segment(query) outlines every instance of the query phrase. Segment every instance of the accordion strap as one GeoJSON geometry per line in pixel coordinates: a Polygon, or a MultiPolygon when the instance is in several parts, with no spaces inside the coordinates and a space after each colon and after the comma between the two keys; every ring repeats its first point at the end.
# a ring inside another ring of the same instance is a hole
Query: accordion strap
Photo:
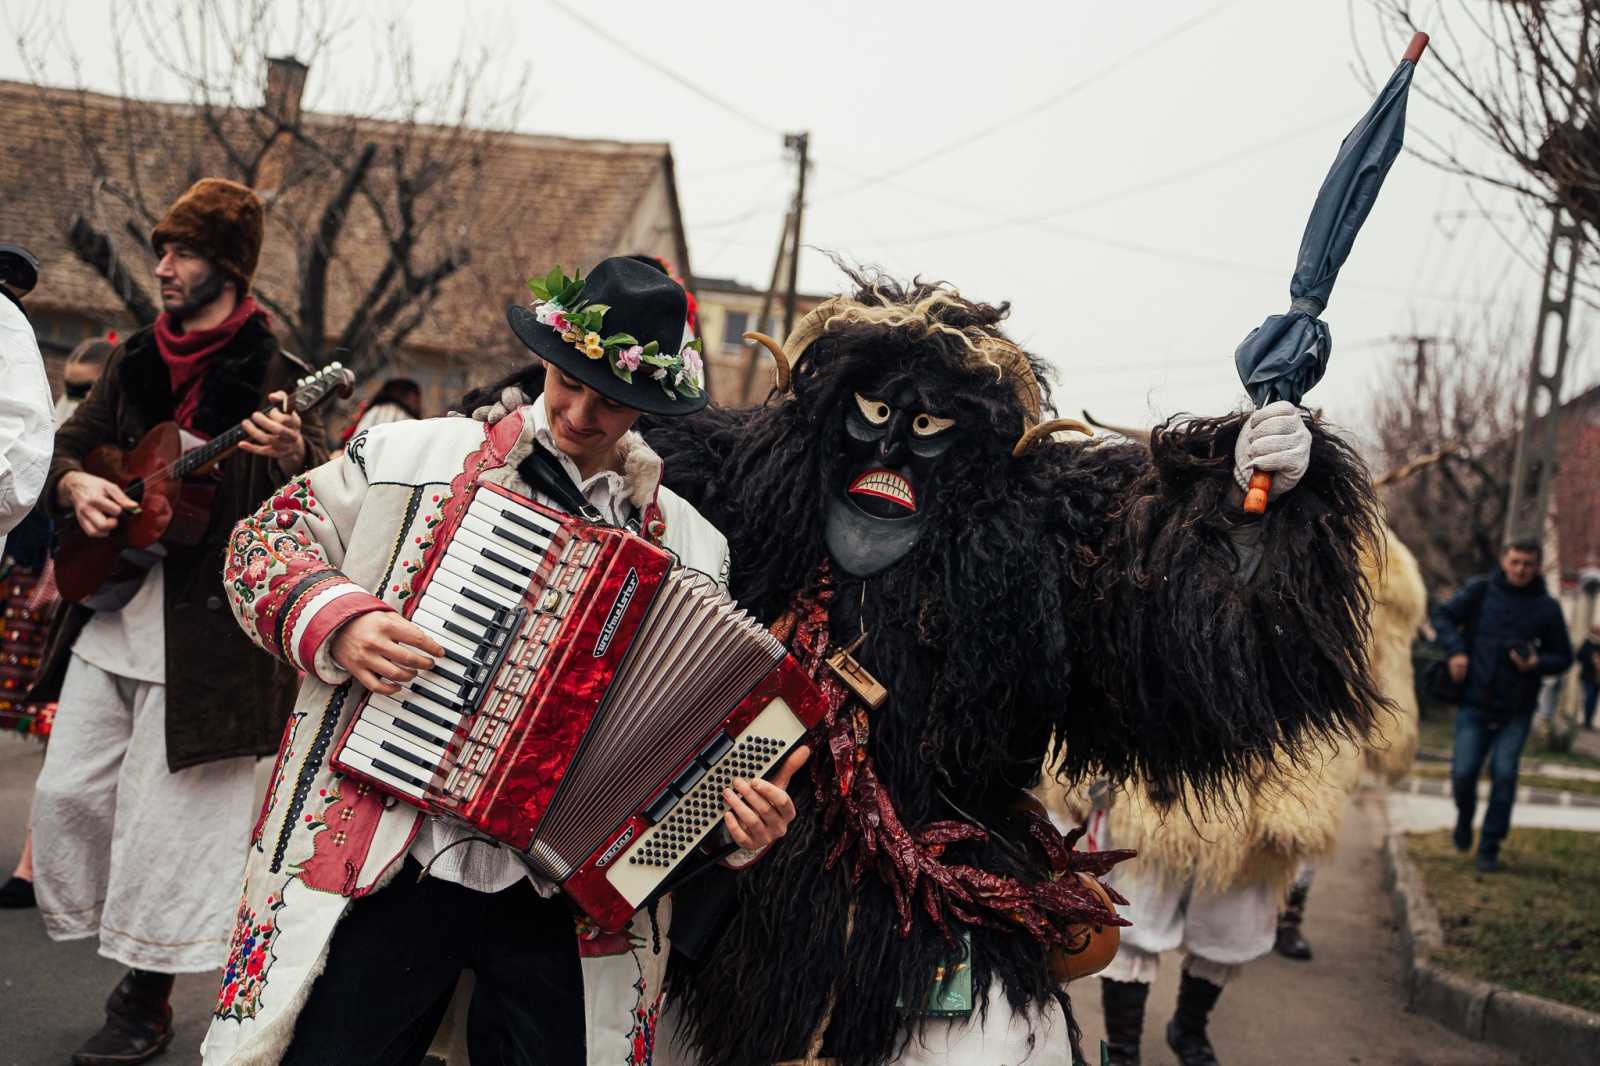
{"type": "Polygon", "coordinates": [[[519,466],[519,473],[536,491],[554,500],[564,510],[594,524],[604,524],[604,517],[583,495],[559,460],[544,447],[536,442],[529,455],[519,466]]]}

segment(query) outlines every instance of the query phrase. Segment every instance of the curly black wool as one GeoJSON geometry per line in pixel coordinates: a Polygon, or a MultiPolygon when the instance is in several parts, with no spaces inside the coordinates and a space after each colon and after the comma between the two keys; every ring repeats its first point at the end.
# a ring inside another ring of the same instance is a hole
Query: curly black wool
{"type": "MultiPolygon", "coordinates": [[[[666,481],[730,537],[733,595],[764,617],[775,617],[810,578],[822,556],[826,502],[842,485],[842,413],[855,388],[888,395],[910,380],[933,413],[957,419],[963,436],[944,462],[922,539],[902,561],[866,582],[838,574],[831,626],[838,642],[870,634],[856,657],[891,690],[891,701],[873,715],[872,756],[906,826],[957,815],[948,800],[1004,837],[1017,791],[1036,783],[1042,766],[1069,778],[1091,771],[1137,776],[1173,797],[1189,785],[1202,803],[1225,800],[1233,785],[1292,768],[1321,739],[1364,734],[1381,702],[1363,662],[1368,599],[1357,557],[1373,532],[1373,500],[1363,464],[1336,438],[1316,426],[1311,473],[1250,527],[1230,498],[1233,443],[1244,415],[1167,423],[1150,445],[1046,442],[1014,460],[1009,453],[1024,423],[1016,390],[950,335],[851,323],[818,339],[793,368],[793,394],[747,410],[708,409],[689,418],[646,420],[645,434],[665,460],[666,481]],[[1245,580],[1241,555],[1258,536],[1259,564],[1245,580]]],[[[884,1064],[919,1033],[901,1007],[921,1003],[949,946],[925,918],[902,939],[888,890],[872,875],[852,887],[843,868],[823,866],[831,842],[813,816],[808,786],[797,781],[799,815],[788,837],[735,883],[738,901],[715,948],[673,978],[687,1036],[705,1063],[751,1066],[799,1056],[832,1002],[825,1050],[847,1066],[884,1064]]],[[[1041,945],[1008,931],[972,928],[974,985],[981,998],[995,980],[1016,1011],[1043,1009],[1058,1001],[1041,945]]],[[[947,859],[1014,876],[1043,877],[1040,860],[994,839],[952,848],[947,859]]],[[[915,303],[934,289],[857,276],[859,301],[915,303]]],[[[950,324],[997,330],[1006,308],[965,303],[940,310],[950,324]]]]}

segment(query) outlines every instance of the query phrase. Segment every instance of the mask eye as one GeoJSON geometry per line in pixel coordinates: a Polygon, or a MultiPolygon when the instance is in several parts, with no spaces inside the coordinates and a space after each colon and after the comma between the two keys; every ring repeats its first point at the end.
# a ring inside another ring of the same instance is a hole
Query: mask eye
{"type": "Polygon", "coordinates": [[[947,430],[956,423],[954,419],[937,417],[927,413],[923,413],[916,416],[912,424],[913,434],[923,437],[932,436],[947,430]]]}
{"type": "Polygon", "coordinates": [[[862,415],[871,425],[883,425],[889,420],[892,410],[888,404],[880,400],[870,399],[854,392],[854,397],[862,415]]]}

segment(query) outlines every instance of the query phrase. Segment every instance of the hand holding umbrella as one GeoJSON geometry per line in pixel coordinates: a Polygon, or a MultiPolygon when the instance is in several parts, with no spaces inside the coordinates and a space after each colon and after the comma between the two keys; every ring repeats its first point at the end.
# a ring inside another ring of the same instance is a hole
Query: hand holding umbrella
{"type": "MultiPolygon", "coordinates": [[[[1298,404],[1305,393],[1322,378],[1331,355],[1331,332],[1320,317],[1356,236],[1370,212],[1389,169],[1402,146],[1407,100],[1415,65],[1429,41],[1426,34],[1416,32],[1396,70],[1362,119],[1344,140],[1318,194],[1304,232],[1290,286],[1291,304],[1288,313],[1270,316],[1246,337],[1234,354],[1241,381],[1258,408],[1280,399],[1298,404]]],[[[1252,476],[1243,509],[1252,514],[1264,513],[1271,484],[1271,475],[1257,470],[1252,476]]]]}

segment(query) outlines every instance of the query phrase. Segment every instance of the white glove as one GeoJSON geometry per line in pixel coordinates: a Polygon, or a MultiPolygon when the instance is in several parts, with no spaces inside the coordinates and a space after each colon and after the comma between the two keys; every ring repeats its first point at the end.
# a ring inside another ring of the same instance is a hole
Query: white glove
{"type": "Polygon", "coordinates": [[[1242,427],[1236,442],[1234,478],[1241,490],[1248,491],[1250,477],[1256,469],[1272,474],[1272,484],[1268,499],[1276,499],[1293,488],[1301,481],[1309,466],[1313,436],[1299,408],[1287,401],[1277,401],[1253,412],[1242,427]]]}
{"type": "Polygon", "coordinates": [[[509,386],[502,390],[500,397],[494,404],[477,407],[470,415],[474,420],[487,422],[491,426],[530,402],[518,386],[509,386]]]}

